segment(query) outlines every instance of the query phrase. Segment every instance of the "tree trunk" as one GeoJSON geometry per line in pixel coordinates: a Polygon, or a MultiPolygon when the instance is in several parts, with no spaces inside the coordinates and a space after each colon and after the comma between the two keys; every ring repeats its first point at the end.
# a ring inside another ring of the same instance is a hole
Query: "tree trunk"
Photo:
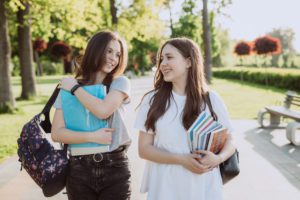
{"type": "Polygon", "coordinates": [[[115,0],[110,0],[110,11],[112,19],[112,24],[115,29],[117,29],[118,20],[117,15],[117,8],[115,4],[115,0]]]}
{"type": "Polygon", "coordinates": [[[37,65],[37,74],[38,76],[42,76],[43,74],[43,70],[41,62],[39,56],[39,52],[35,51],[34,52],[34,59],[37,65]]]}
{"type": "Polygon", "coordinates": [[[170,24],[171,36],[173,36],[174,32],[174,27],[173,23],[172,14],[170,3],[169,1],[168,8],[169,10],[170,24]]]}
{"type": "Polygon", "coordinates": [[[271,64],[272,67],[279,67],[279,55],[272,55],[271,64]]]}
{"type": "Polygon", "coordinates": [[[71,58],[71,54],[70,54],[65,57],[63,59],[64,73],[67,74],[72,74],[73,71],[72,66],[71,58]]]}
{"type": "Polygon", "coordinates": [[[35,76],[33,66],[33,54],[31,36],[29,15],[29,11],[30,7],[28,3],[24,2],[21,3],[25,6],[25,10],[19,9],[17,13],[18,27],[18,39],[19,55],[21,72],[22,86],[21,98],[24,99],[28,99],[31,97],[37,96],[36,95],[35,76]]]}
{"type": "Polygon", "coordinates": [[[0,0],[0,54],[0,72],[1,76],[0,77],[0,113],[7,112],[11,112],[15,106],[15,102],[13,97],[12,90],[10,74],[10,68],[9,70],[11,52],[10,41],[8,31],[7,19],[6,15],[5,4],[5,0],[0,0]]]}
{"type": "Polygon", "coordinates": [[[203,9],[202,13],[203,17],[202,22],[203,28],[203,32],[204,50],[204,66],[205,76],[207,80],[208,83],[211,83],[212,70],[211,69],[212,64],[211,49],[211,36],[209,23],[208,14],[207,4],[207,0],[203,0],[203,9]]]}

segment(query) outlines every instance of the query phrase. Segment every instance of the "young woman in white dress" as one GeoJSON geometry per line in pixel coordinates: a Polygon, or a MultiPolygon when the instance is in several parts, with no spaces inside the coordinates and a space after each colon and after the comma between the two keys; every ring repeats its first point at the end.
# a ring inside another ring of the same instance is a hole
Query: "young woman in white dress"
{"type": "Polygon", "coordinates": [[[232,127],[226,107],[221,98],[213,91],[209,91],[205,79],[203,69],[203,60],[198,45],[190,39],[184,38],[171,39],[164,43],[158,53],[157,59],[157,72],[155,76],[154,90],[147,93],[144,97],[140,105],[135,124],[135,128],[139,129],[139,154],[141,158],[148,160],[145,171],[142,183],[141,192],[148,192],[148,200],[218,200],[222,199],[222,182],[218,165],[229,157],[234,153],[235,149],[232,143],[232,127]],[[228,129],[229,136],[222,151],[218,154],[207,151],[190,152],[187,136],[187,130],[202,111],[210,112],[206,102],[205,96],[208,91],[212,106],[214,111],[218,117],[218,121],[228,129]]]}

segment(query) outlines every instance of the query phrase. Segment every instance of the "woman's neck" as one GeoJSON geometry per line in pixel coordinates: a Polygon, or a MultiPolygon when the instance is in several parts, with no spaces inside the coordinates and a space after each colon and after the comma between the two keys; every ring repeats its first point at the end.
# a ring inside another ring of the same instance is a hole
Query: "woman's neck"
{"type": "Polygon", "coordinates": [[[173,91],[180,95],[184,96],[185,94],[186,96],[186,90],[185,92],[186,86],[186,78],[181,78],[183,79],[179,79],[173,82],[172,83],[172,87],[173,91]]]}
{"type": "Polygon", "coordinates": [[[96,77],[95,84],[100,83],[102,83],[104,80],[106,76],[106,74],[101,71],[99,71],[98,73],[97,71],[96,77]]]}

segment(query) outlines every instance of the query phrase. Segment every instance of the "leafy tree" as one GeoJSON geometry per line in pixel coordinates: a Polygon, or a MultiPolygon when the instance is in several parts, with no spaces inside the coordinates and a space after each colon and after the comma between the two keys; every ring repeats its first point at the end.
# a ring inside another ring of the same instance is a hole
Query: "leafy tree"
{"type": "MultiPolygon", "coordinates": [[[[275,54],[279,54],[281,51],[281,47],[280,40],[277,38],[276,38],[269,36],[262,36],[264,37],[260,37],[255,40],[254,43],[253,51],[257,53],[256,54],[260,55],[264,55],[265,59],[267,55],[275,54]]],[[[266,64],[266,60],[264,64],[265,66],[266,64]]]]}
{"type": "MultiPolygon", "coordinates": [[[[203,9],[202,10],[202,21],[203,33],[204,53],[204,59],[205,75],[208,83],[212,82],[211,81],[212,73],[211,69],[212,63],[212,41],[211,36],[212,38],[211,32],[211,28],[209,23],[209,19],[208,12],[209,14],[208,7],[208,0],[202,0],[203,9]]],[[[216,5],[216,9],[215,11],[216,13],[220,13],[222,8],[226,7],[229,4],[231,4],[231,0],[213,0],[212,3],[216,5]]]]}
{"type": "MultiPolygon", "coordinates": [[[[295,33],[292,29],[288,28],[287,29],[277,28],[278,29],[274,29],[270,32],[266,34],[276,38],[277,38],[280,40],[282,49],[282,55],[281,53],[283,60],[283,66],[286,67],[288,66],[288,63],[296,53],[296,51],[293,45],[293,44],[295,37],[295,33]]],[[[272,66],[279,66],[279,56],[281,55],[275,55],[277,54],[273,55],[272,56],[272,61],[271,59],[272,66]]]]}
{"type": "Polygon", "coordinates": [[[65,74],[70,73],[72,73],[71,56],[71,47],[66,44],[65,43],[61,41],[56,41],[52,46],[51,50],[51,54],[58,58],[63,60],[64,66],[64,72],[65,74]]]}
{"type": "Polygon", "coordinates": [[[0,0],[0,54],[0,74],[1,72],[0,81],[0,113],[5,113],[10,112],[14,109],[15,105],[14,96],[13,98],[11,82],[9,64],[10,66],[10,59],[11,53],[10,40],[8,32],[7,12],[7,8],[5,4],[6,0],[0,0]]]}
{"type": "Polygon", "coordinates": [[[172,15],[172,6],[171,4],[175,1],[173,0],[164,0],[163,2],[164,6],[168,9],[169,13],[169,17],[170,23],[169,21],[170,25],[171,35],[175,34],[174,33],[174,27],[172,15]]]}
{"type": "Polygon", "coordinates": [[[276,38],[268,36],[258,37],[254,42],[254,46],[253,50],[259,55],[266,54],[276,54],[280,53],[281,49],[280,40],[276,38]]]}
{"type": "Polygon", "coordinates": [[[129,45],[129,67],[135,69],[137,73],[140,69],[142,74],[145,70],[150,68],[151,63],[149,57],[149,55],[156,51],[160,42],[162,39],[165,32],[165,28],[163,23],[159,18],[159,10],[155,2],[146,1],[140,0],[135,0],[127,7],[123,7],[120,11],[118,30],[122,36],[124,36],[129,45]]]}
{"type": "Polygon", "coordinates": [[[243,65],[242,61],[242,57],[248,55],[250,55],[251,51],[252,48],[250,43],[248,42],[242,41],[238,43],[237,43],[234,49],[234,52],[239,56],[240,56],[241,65],[243,65]]]}
{"type": "MultiPolygon", "coordinates": [[[[215,26],[214,24],[214,30],[217,33],[212,35],[213,41],[215,40],[219,48],[218,47],[218,52],[215,52],[214,48],[212,49],[214,57],[213,56],[212,61],[213,67],[221,67],[228,66],[232,64],[231,55],[232,57],[231,52],[233,48],[233,44],[234,45],[229,36],[228,30],[222,29],[222,27],[220,26],[215,26]]],[[[211,45],[214,46],[214,45],[215,44],[211,45]]]]}
{"type": "Polygon", "coordinates": [[[199,17],[195,12],[195,9],[196,5],[194,1],[190,0],[185,0],[182,6],[183,8],[183,12],[179,19],[180,20],[176,23],[174,25],[173,31],[171,37],[187,37],[193,39],[200,47],[201,43],[201,30],[202,32],[201,25],[201,21],[199,17]]]}

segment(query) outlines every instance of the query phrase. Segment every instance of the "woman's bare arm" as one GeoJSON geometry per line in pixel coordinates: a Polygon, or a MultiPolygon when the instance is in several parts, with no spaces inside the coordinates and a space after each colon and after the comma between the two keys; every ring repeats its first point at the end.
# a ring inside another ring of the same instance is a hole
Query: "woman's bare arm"
{"type": "MultiPolygon", "coordinates": [[[[129,96],[123,92],[116,90],[110,90],[106,97],[103,100],[93,96],[80,87],[74,93],[75,95],[84,107],[86,108],[98,118],[101,119],[106,119],[110,116],[111,116],[113,112],[119,108],[125,99],[129,96]]],[[[65,77],[67,78],[62,78],[61,83],[61,87],[66,90],[69,91],[76,85],[78,84],[77,80],[73,78],[69,77],[65,77]]]]}
{"type": "Polygon", "coordinates": [[[68,144],[75,144],[88,142],[92,142],[104,144],[110,144],[112,139],[112,135],[113,129],[107,128],[103,128],[93,132],[78,132],[70,130],[65,127],[65,121],[64,123],[63,113],[61,109],[56,109],[53,120],[52,125],[51,134],[52,140],[56,142],[60,142],[68,144]]]}
{"type": "Polygon", "coordinates": [[[79,88],[74,93],[78,99],[82,104],[85,107],[92,113],[97,117],[100,119],[106,119],[113,114],[114,111],[121,106],[124,100],[124,99],[128,97],[125,93],[115,90],[111,90],[103,100],[93,96],[81,88],[79,88]]]}

